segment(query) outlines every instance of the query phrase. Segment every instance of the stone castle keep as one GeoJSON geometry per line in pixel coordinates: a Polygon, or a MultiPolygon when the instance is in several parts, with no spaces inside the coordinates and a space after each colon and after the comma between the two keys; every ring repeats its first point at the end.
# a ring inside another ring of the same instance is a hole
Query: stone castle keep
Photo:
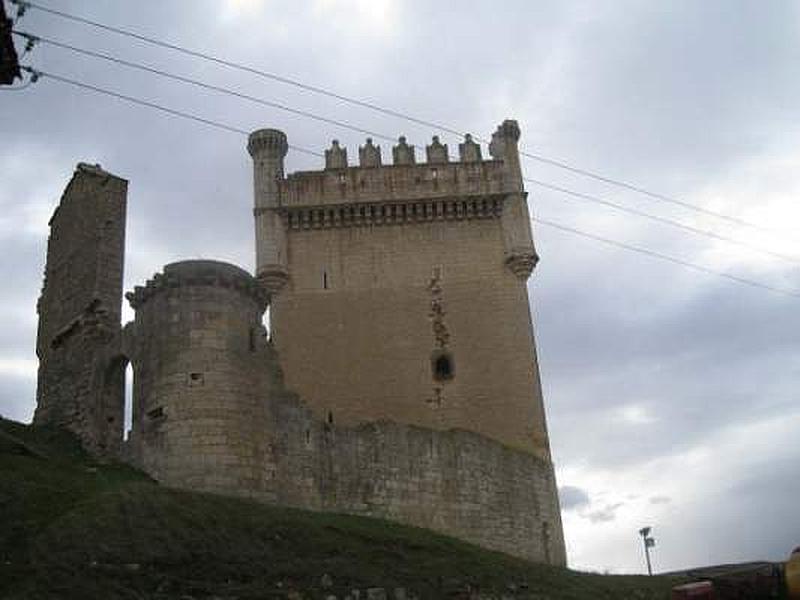
{"type": "Polygon", "coordinates": [[[256,276],[230,264],[199,259],[174,263],[126,296],[135,312],[134,321],[121,326],[127,182],[94,166],[79,164],[51,220],[44,285],[39,302],[37,353],[40,361],[35,423],[63,425],[76,433],[90,453],[131,462],[165,485],[251,498],[275,504],[385,518],[430,529],[535,561],[564,565],[566,557],[537,364],[526,282],[537,262],[517,148],[519,129],[515,121],[505,121],[492,136],[488,160],[469,135],[459,147],[458,162],[435,137],[422,164],[403,138],[392,149],[392,165],[384,165],[381,149],[370,141],[358,149],[359,166],[349,166],[347,151],[336,142],[325,153],[325,170],[284,174],[287,136],[271,128],[252,133],[247,146],[255,167],[256,276]],[[133,365],[132,430],[124,439],[125,368],[133,365]],[[270,306],[270,337],[261,320],[270,306]]]}

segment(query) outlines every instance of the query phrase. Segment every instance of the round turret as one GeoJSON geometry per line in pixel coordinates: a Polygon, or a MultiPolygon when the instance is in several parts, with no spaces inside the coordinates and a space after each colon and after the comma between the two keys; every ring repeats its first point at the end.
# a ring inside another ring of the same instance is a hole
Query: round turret
{"type": "Polygon", "coordinates": [[[136,313],[133,329],[134,400],[131,445],[134,461],[164,484],[222,492],[258,495],[263,486],[263,468],[267,461],[268,422],[265,402],[269,394],[269,384],[266,378],[268,356],[265,333],[260,320],[267,302],[254,277],[234,265],[215,261],[194,260],[169,264],[159,274],[127,296],[136,313]]]}
{"type": "Polygon", "coordinates": [[[254,159],[263,157],[273,159],[283,159],[286,155],[288,151],[288,144],[286,134],[279,130],[267,128],[254,131],[249,136],[247,150],[254,159]]]}
{"type": "Polygon", "coordinates": [[[288,280],[287,259],[287,244],[285,228],[282,217],[278,211],[281,204],[281,183],[284,177],[284,159],[288,150],[288,142],[285,133],[275,129],[260,129],[250,134],[248,141],[248,151],[253,159],[254,173],[254,205],[256,248],[256,273],[260,284],[265,293],[271,296],[279,292],[285,285],[288,280]]]}

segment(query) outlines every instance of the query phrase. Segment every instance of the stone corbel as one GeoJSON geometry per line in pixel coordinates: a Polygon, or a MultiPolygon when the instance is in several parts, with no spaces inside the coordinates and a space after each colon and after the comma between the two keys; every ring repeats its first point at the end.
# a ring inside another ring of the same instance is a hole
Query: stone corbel
{"type": "Polygon", "coordinates": [[[538,255],[534,251],[527,250],[525,251],[517,251],[511,254],[506,258],[505,263],[511,272],[519,279],[523,281],[527,280],[532,273],[539,259],[538,255]]]}
{"type": "Polygon", "coordinates": [[[289,279],[289,275],[285,266],[277,264],[272,265],[268,265],[257,274],[257,279],[261,288],[270,298],[281,291],[289,279]]]}

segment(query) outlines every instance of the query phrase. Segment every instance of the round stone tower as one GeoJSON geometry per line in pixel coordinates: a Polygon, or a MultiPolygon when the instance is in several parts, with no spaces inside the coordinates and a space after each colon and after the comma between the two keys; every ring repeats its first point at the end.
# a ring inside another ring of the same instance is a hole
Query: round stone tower
{"type": "Polygon", "coordinates": [[[279,205],[279,184],[284,176],[284,159],[288,150],[287,136],[277,129],[261,129],[250,134],[248,141],[248,150],[254,162],[254,193],[255,205],[254,210],[256,233],[256,275],[264,290],[270,295],[277,293],[288,281],[287,243],[285,226],[281,217],[276,210],[279,205]]]}
{"type": "Polygon", "coordinates": [[[162,272],[127,296],[136,313],[132,334],[132,362],[134,369],[133,427],[129,443],[132,460],[162,483],[179,487],[258,497],[265,494],[264,472],[271,461],[268,451],[270,436],[266,402],[270,385],[270,354],[261,320],[266,304],[264,292],[253,276],[233,265],[215,261],[193,260],[168,264],[162,272]]]}

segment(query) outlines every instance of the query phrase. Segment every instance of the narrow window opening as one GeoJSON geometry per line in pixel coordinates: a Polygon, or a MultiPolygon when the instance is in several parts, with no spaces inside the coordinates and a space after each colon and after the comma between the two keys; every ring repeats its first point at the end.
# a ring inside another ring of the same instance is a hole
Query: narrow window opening
{"type": "Polygon", "coordinates": [[[328,276],[327,271],[323,270],[323,289],[328,289],[328,276]]]}
{"type": "Polygon", "coordinates": [[[188,385],[191,386],[200,386],[204,385],[204,374],[200,372],[189,372],[188,385]]]}
{"type": "Polygon", "coordinates": [[[306,429],[305,434],[305,442],[307,446],[310,446],[311,442],[311,433],[309,429],[306,429]]]}
{"type": "Polygon", "coordinates": [[[327,420],[328,424],[332,425],[334,421],[333,419],[333,415],[331,411],[328,412],[327,420]]]}
{"type": "Polygon", "coordinates": [[[433,372],[434,378],[438,381],[444,381],[451,380],[454,376],[454,366],[452,358],[449,354],[442,354],[435,357],[433,361],[433,372]]]}
{"type": "Polygon", "coordinates": [[[129,363],[125,367],[124,382],[124,398],[123,421],[123,441],[129,440],[130,433],[133,426],[132,420],[133,420],[133,366],[129,363]]]}
{"type": "Polygon", "coordinates": [[[268,305],[262,317],[262,324],[267,335],[267,339],[272,342],[271,327],[271,307],[268,305]]]}

